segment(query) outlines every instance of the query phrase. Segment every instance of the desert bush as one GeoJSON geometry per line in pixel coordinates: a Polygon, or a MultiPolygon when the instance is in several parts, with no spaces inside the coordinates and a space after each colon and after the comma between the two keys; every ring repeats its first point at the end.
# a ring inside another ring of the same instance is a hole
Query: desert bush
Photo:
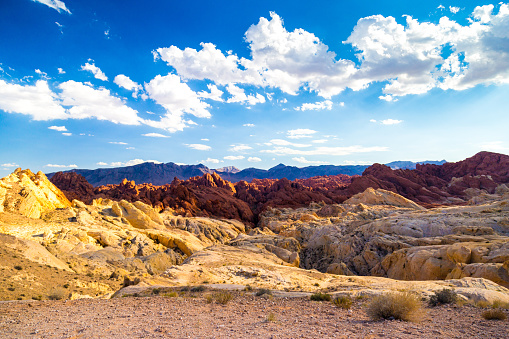
{"type": "Polygon", "coordinates": [[[137,277],[132,280],[131,281],[130,277],[125,276],[124,279],[123,283],[123,287],[131,286],[132,285],[136,285],[141,281],[139,277],[137,277]]]}
{"type": "Polygon", "coordinates": [[[457,302],[458,298],[457,294],[454,290],[450,289],[445,289],[445,288],[442,290],[437,292],[436,290],[434,293],[435,294],[431,296],[429,300],[429,304],[432,306],[436,306],[444,304],[453,304],[457,302]]]}
{"type": "Polygon", "coordinates": [[[339,296],[334,299],[333,299],[332,303],[336,306],[340,308],[346,309],[350,309],[352,305],[352,299],[348,296],[339,296]]]}
{"type": "Polygon", "coordinates": [[[318,292],[310,296],[310,299],[314,301],[331,301],[331,297],[329,294],[325,293],[318,292]]]}
{"type": "Polygon", "coordinates": [[[487,320],[505,320],[507,317],[505,313],[502,309],[490,309],[488,310],[487,310],[482,313],[482,317],[487,320]]]}
{"type": "Polygon", "coordinates": [[[162,289],[160,288],[155,288],[151,290],[152,294],[157,295],[159,295],[162,289]]]}
{"type": "Polygon", "coordinates": [[[206,287],[202,285],[198,285],[200,286],[195,286],[190,289],[191,292],[202,292],[206,290],[206,287]]]}
{"type": "Polygon", "coordinates": [[[262,289],[264,288],[260,289],[255,293],[255,296],[272,295],[272,291],[268,289],[262,289]]]}
{"type": "Polygon", "coordinates": [[[422,303],[418,297],[407,292],[405,293],[391,293],[380,295],[375,297],[368,303],[366,311],[369,317],[374,320],[387,319],[394,319],[406,321],[419,321],[419,315],[422,314],[422,303]]]}
{"type": "Polygon", "coordinates": [[[217,292],[214,296],[215,301],[220,304],[224,305],[228,303],[229,301],[233,299],[233,295],[230,292],[226,291],[219,291],[221,292],[217,292]]]}
{"type": "Polygon", "coordinates": [[[276,322],[277,319],[275,314],[271,312],[270,312],[267,317],[266,321],[269,322],[276,322]]]}
{"type": "Polygon", "coordinates": [[[166,294],[163,296],[170,297],[178,297],[178,296],[177,292],[171,292],[166,294]]]}
{"type": "Polygon", "coordinates": [[[253,289],[253,287],[249,285],[246,285],[244,289],[244,291],[252,291],[253,289]]]}
{"type": "Polygon", "coordinates": [[[492,306],[494,308],[509,309],[509,303],[501,301],[502,300],[494,300],[492,306]]]}
{"type": "Polygon", "coordinates": [[[16,265],[15,267],[14,265],[14,269],[18,270],[22,270],[23,269],[22,266],[18,265],[16,265]]]}
{"type": "Polygon", "coordinates": [[[205,296],[206,302],[209,304],[213,302],[213,296],[209,294],[205,296]]]}
{"type": "Polygon", "coordinates": [[[58,287],[56,287],[51,290],[48,296],[48,299],[51,300],[60,300],[66,298],[68,294],[65,289],[58,287]]]}

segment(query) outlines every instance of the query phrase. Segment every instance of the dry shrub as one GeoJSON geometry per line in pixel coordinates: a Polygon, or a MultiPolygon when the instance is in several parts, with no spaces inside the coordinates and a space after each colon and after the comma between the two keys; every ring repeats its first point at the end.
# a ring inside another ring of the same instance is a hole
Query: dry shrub
{"type": "Polygon", "coordinates": [[[457,294],[454,290],[450,289],[445,289],[445,288],[442,290],[437,292],[436,290],[434,293],[435,294],[431,296],[429,302],[430,306],[436,306],[444,304],[453,304],[457,302],[458,298],[457,294]]]}
{"type": "Polygon", "coordinates": [[[262,288],[263,289],[259,289],[255,294],[256,296],[271,295],[272,295],[272,291],[271,290],[262,288]]]}
{"type": "Polygon", "coordinates": [[[497,300],[493,301],[492,307],[495,308],[509,309],[509,303],[501,301],[502,300],[497,300]]]}
{"type": "Polygon", "coordinates": [[[48,299],[51,300],[59,300],[64,299],[67,297],[68,293],[65,289],[60,287],[56,287],[51,290],[48,296],[48,299]]]}
{"type": "Polygon", "coordinates": [[[271,312],[270,312],[267,317],[266,321],[269,322],[276,322],[277,318],[275,314],[271,312]]]}
{"type": "Polygon", "coordinates": [[[490,309],[488,310],[487,310],[482,313],[482,317],[487,320],[505,320],[507,317],[505,313],[502,309],[490,309]]]}
{"type": "Polygon", "coordinates": [[[312,294],[310,297],[311,300],[316,301],[331,301],[331,297],[329,294],[325,293],[317,292],[319,293],[312,294]]]}
{"type": "Polygon", "coordinates": [[[420,315],[423,313],[421,300],[416,296],[410,293],[407,292],[403,293],[390,293],[377,296],[372,299],[367,306],[367,315],[374,320],[387,319],[393,319],[416,322],[420,320],[420,315]]]}
{"type": "Polygon", "coordinates": [[[337,296],[332,302],[334,305],[340,308],[346,309],[350,309],[352,305],[352,299],[348,296],[337,296]]]}
{"type": "Polygon", "coordinates": [[[233,295],[230,292],[226,291],[219,291],[221,292],[217,292],[214,296],[214,300],[215,299],[217,303],[224,305],[228,303],[229,301],[233,299],[233,295]]]}

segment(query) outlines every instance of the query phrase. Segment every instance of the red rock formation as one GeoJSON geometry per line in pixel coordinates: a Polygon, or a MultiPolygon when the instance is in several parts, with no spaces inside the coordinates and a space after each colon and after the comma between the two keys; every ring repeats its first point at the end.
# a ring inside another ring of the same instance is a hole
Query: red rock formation
{"type": "Polygon", "coordinates": [[[82,175],[72,172],[58,172],[52,177],[50,181],[61,190],[70,201],[76,199],[84,202],[90,204],[94,196],[94,187],[90,184],[87,181],[82,175]]]}

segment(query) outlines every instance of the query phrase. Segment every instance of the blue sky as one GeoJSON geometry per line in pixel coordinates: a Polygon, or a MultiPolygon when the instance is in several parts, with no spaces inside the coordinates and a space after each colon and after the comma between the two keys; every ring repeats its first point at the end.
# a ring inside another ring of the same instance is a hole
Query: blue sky
{"type": "Polygon", "coordinates": [[[227,166],[269,168],[280,163],[297,166],[386,163],[397,160],[461,160],[483,150],[509,154],[507,99],[509,87],[509,6],[504,3],[481,1],[428,1],[421,4],[405,1],[256,1],[145,1],[1,0],[0,5],[0,176],[7,175],[16,167],[53,172],[59,170],[123,166],[148,161],[194,164],[202,163],[212,168],[227,166]]]}

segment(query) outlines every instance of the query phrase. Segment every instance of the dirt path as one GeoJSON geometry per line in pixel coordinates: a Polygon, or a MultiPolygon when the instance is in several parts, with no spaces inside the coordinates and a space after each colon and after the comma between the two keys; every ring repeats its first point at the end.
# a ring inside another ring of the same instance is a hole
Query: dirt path
{"type": "Polygon", "coordinates": [[[207,296],[214,292],[187,293],[182,297],[159,296],[140,298],[131,297],[105,300],[86,299],[70,301],[24,301],[0,302],[0,338],[217,338],[425,338],[509,338],[509,321],[488,321],[481,318],[482,309],[471,306],[446,306],[427,308],[420,323],[409,323],[398,321],[370,321],[363,310],[366,301],[356,301],[350,310],[339,309],[328,302],[317,302],[304,298],[265,298],[239,292],[233,292],[235,298],[225,305],[207,302],[207,296]]]}

